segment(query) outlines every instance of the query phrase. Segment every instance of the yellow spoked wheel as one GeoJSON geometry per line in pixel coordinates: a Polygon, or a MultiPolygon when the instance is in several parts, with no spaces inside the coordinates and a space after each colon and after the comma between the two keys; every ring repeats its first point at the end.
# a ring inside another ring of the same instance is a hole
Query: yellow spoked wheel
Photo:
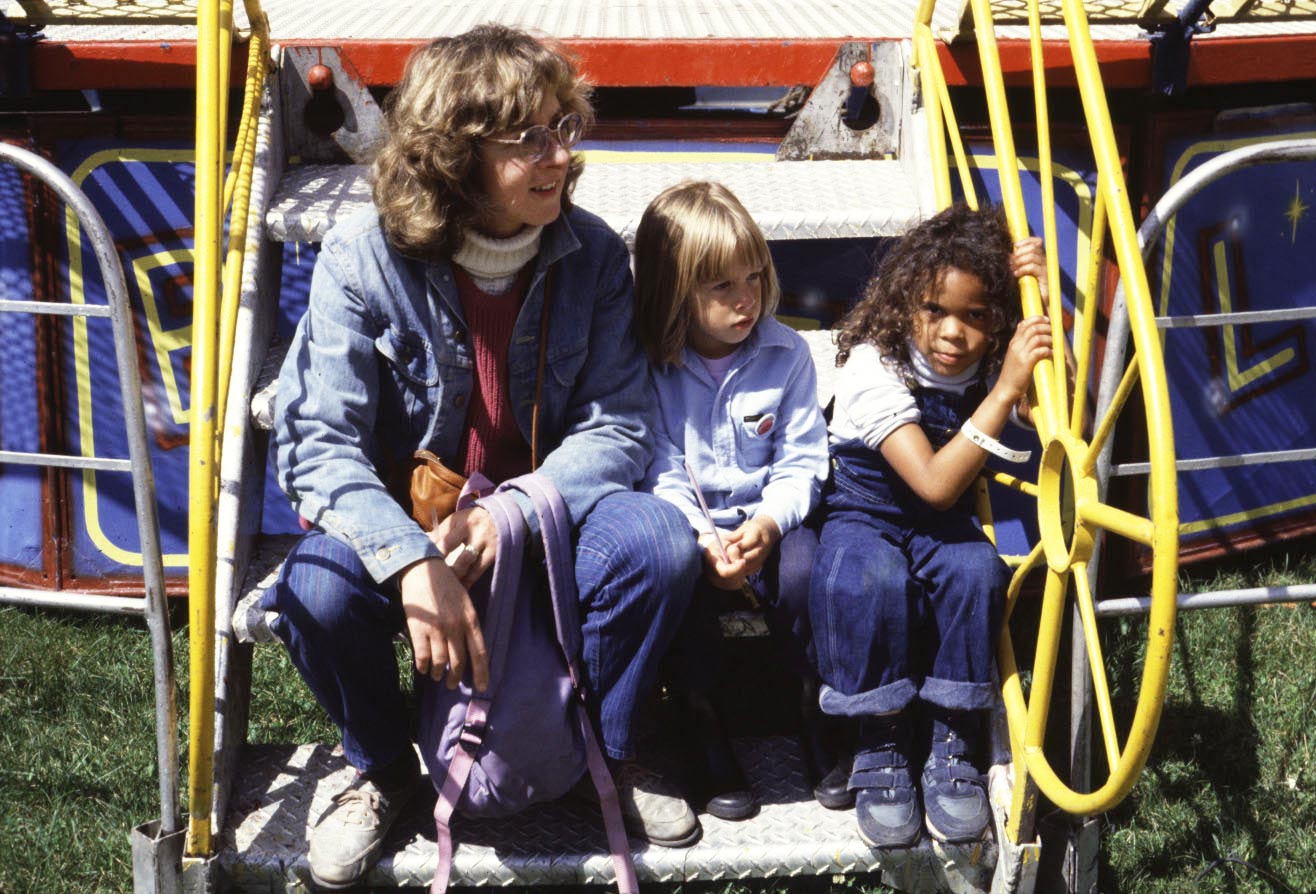
{"type": "MultiPolygon", "coordinates": [[[[1105,408],[1090,440],[1082,439],[1082,416],[1062,418],[1065,407],[1038,405],[1035,412],[1051,416],[1050,433],[1044,437],[1036,491],[1040,540],[1015,573],[1007,596],[1006,617],[998,654],[1017,777],[1016,801],[1021,811],[1028,778],[1059,808],[1078,815],[1099,813],[1117,804],[1130,791],[1147,759],[1160,716],[1170,658],[1177,588],[1177,517],[1173,446],[1160,348],[1149,308],[1129,308],[1135,349],[1113,401],[1105,408]],[[1094,611],[1094,587],[1088,571],[1096,543],[1112,534],[1150,549],[1152,557],[1152,607],[1140,693],[1127,738],[1121,742],[1116,726],[1094,611]],[[1083,642],[1072,647],[1086,649],[1097,718],[1110,775],[1092,792],[1078,792],[1061,780],[1048,761],[1043,746],[1061,637],[1071,596],[1082,622],[1083,642]],[[1140,382],[1151,460],[1148,515],[1139,515],[1105,501],[1096,472],[1098,458],[1131,397],[1140,382]],[[1025,699],[1008,623],[1025,581],[1040,573],[1044,576],[1043,596],[1030,691],[1025,699]]],[[[1080,368],[1090,363],[1091,341],[1075,349],[1080,368]]],[[[1070,413],[1083,413],[1078,400],[1070,413]]]]}
{"type": "MultiPolygon", "coordinates": [[[[1074,335],[1075,371],[1059,356],[1034,370],[1037,401],[1034,416],[1043,451],[1037,484],[1020,488],[1036,497],[1040,540],[1016,572],[1007,596],[1006,619],[1013,612],[1026,578],[1039,573],[1044,576],[1041,614],[1029,693],[1025,696],[1007,623],[1000,640],[999,658],[1016,775],[1011,831],[1032,811],[1030,781],[1059,808],[1079,816],[1103,812],[1118,803],[1132,788],[1148,756],[1161,714],[1171,651],[1177,589],[1178,518],[1174,447],[1162,352],[1110,120],[1081,0],[1064,0],[1065,17],[1098,174],[1093,253],[1098,260],[1109,211],[1109,231],[1126,303],[1132,350],[1126,362],[1119,323],[1113,321],[1104,358],[1096,358],[1095,308],[1083,308],[1074,335]],[[1088,568],[1098,543],[1112,535],[1148,548],[1152,557],[1150,622],[1138,701],[1125,739],[1117,731],[1096,623],[1094,586],[1088,568]],[[1061,779],[1042,751],[1062,631],[1071,595],[1082,621],[1083,642],[1089,661],[1096,714],[1110,776],[1091,791],[1079,792],[1061,779]],[[1149,476],[1145,514],[1115,506],[1107,500],[1096,471],[1118,422],[1134,416],[1139,406],[1146,433],[1149,476]],[[1100,365],[1105,380],[1118,383],[1103,399],[1089,428],[1086,396],[1089,373],[1100,365]]],[[[1015,163],[1003,101],[993,115],[993,129],[1002,170],[1014,170],[1015,163]]],[[[1017,179],[1002,177],[1005,205],[1017,238],[1028,233],[1017,179]]],[[[1039,314],[1044,310],[1035,281],[1023,282],[1024,314],[1039,314]]],[[[1059,345],[1061,308],[1054,295],[1047,310],[1059,345]]]]}

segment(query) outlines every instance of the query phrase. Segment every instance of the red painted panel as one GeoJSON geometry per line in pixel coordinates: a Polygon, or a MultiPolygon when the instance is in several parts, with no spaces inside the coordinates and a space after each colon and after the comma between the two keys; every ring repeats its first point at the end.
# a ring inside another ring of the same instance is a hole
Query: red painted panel
{"type": "MultiPolygon", "coordinates": [[[[1196,39],[1190,46],[1189,86],[1214,86],[1316,78],[1316,34],[1294,34],[1289,36],[1196,39]]],[[[1096,47],[1104,84],[1108,88],[1130,88],[1149,87],[1152,82],[1151,46],[1146,40],[1102,41],[1096,47]]],[[[950,86],[981,84],[977,45],[965,43],[952,46],[940,45],[939,54],[950,86]]],[[[1031,86],[1031,52],[1027,41],[1000,41],[998,45],[1005,80],[1008,86],[1031,86]]],[[[1068,42],[1047,40],[1042,47],[1050,85],[1064,87],[1076,86],[1068,42]]]]}
{"type": "MultiPolygon", "coordinates": [[[[62,43],[43,41],[32,46],[32,83],[35,90],[123,89],[161,88],[168,89],[193,89],[196,82],[196,45],[194,41],[174,43],[146,42],[94,42],[62,43]]],[[[240,50],[233,55],[233,82],[240,84],[246,69],[246,50],[240,50]]]]}
{"type": "Polygon", "coordinates": [[[1316,78],[1316,33],[1302,35],[1198,40],[1193,43],[1190,57],[1188,82],[1190,86],[1272,82],[1316,78]]]}
{"type": "MultiPolygon", "coordinates": [[[[753,86],[815,84],[833,61],[840,40],[587,40],[563,41],[577,56],[585,73],[595,86],[753,86]]],[[[400,78],[408,55],[424,41],[403,40],[357,42],[338,45],[341,53],[348,58],[369,86],[394,85],[400,78]]],[[[323,45],[316,42],[284,41],[284,46],[323,45]]]]}
{"type": "MultiPolygon", "coordinates": [[[[816,84],[831,63],[841,40],[670,40],[666,41],[581,39],[566,41],[593,82],[600,86],[746,86],[816,84]]],[[[194,84],[196,55],[194,42],[97,42],[63,43],[44,41],[33,46],[33,84],[36,89],[188,88],[194,84]]],[[[1193,43],[1190,65],[1190,84],[1203,86],[1316,78],[1316,34],[1271,37],[1199,39],[1193,43]]],[[[352,42],[337,45],[370,86],[388,86],[400,78],[406,59],[422,40],[352,42]]],[[[1144,40],[1098,42],[1097,48],[1104,81],[1109,88],[1140,88],[1151,84],[1150,45],[1144,40]]],[[[970,43],[939,47],[948,82],[953,86],[981,83],[976,46],[970,43]]],[[[1007,85],[1031,84],[1029,47],[1026,41],[1000,41],[999,48],[1007,85]]],[[[1051,84],[1062,87],[1074,85],[1068,45],[1062,41],[1047,41],[1043,50],[1051,84]]],[[[235,54],[235,79],[240,78],[245,66],[245,53],[235,54]]],[[[285,45],[324,45],[310,42],[285,41],[285,45]]]]}
{"type": "MultiPolygon", "coordinates": [[[[1107,88],[1147,87],[1151,82],[1150,44],[1145,41],[1105,42],[1098,43],[1097,50],[1103,81],[1107,88]]],[[[940,45],[939,54],[948,84],[952,86],[978,85],[982,82],[977,44],[965,43],[952,46],[940,45]]],[[[1031,48],[1026,41],[999,41],[998,48],[1003,73],[1007,86],[1032,86],[1031,48]]],[[[1069,45],[1064,41],[1045,41],[1042,46],[1048,85],[1060,87],[1072,87],[1076,85],[1069,45]]]]}

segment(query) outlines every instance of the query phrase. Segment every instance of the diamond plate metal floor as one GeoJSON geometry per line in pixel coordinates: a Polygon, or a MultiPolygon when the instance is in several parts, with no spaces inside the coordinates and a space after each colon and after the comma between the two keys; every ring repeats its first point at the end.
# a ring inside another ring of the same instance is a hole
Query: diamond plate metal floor
{"type": "MultiPolygon", "coordinates": [[[[482,22],[493,21],[538,30],[564,39],[824,39],[908,37],[919,0],[893,0],[864,4],[822,0],[740,0],[734,4],[710,0],[653,0],[649,2],[616,3],[609,0],[494,0],[458,0],[442,3],[423,3],[412,0],[326,0],[310,4],[304,0],[264,0],[261,4],[269,19],[272,41],[335,41],[428,39],[462,32],[482,22]]],[[[51,0],[42,4],[13,0],[0,6],[11,19],[27,21],[29,6],[49,10],[47,36],[56,41],[101,40],[195,40],[195,24],[176,20],[189,12],[194,16],[195,4],[146,0],[108,5],[87,0],[51,0]],[[151,15],[172,14],[174,22],[150,22],[151,15]]],[[[958,11],[953,3],[941,2],[935,22],[941,27],[954,28],[958,11]]],[[[238,27],[247,27],[243,4],[234,5],[238,27]]]]}
{"type": "MultiPolygon", "coordinates": [[[[867,161],[594,163],[588,163],[575,192],[576,204],[601,216],[630,243],[640,217],[648,202],[662,189],[687,178],[720,181],[735,192],[760,225],[768,239],[854,238],[899,235],[921,218],[916,195],[899,161],[867,161]]],[[[289,169],[279,186],[265,220],[270,237],[282,241],[320,241],[333,223],[371,201],[363,166],[306,165],[289,169]]]]}
{"type": "MultiPolygon", "coordinates": [[[[541,0],[458,0],[442,3],[421,3],[414,0],[326,0],[312,4],[302,0],[263,0],[274,41],[361,41],[423,39],[462,32],[481,22],[494,21],[535,29],[565,39],[636,39],[651,40],[730,39],[800,40],[905,38],[910,35],[918,0],[885,0],[875,3],[844,3],[837,0],[741,0],[732,4],[711,0],[653,0],[621,4],[607,0],[563,0],[547,4],[541,0]]],[[[26,22],[31,8],[50,11],[35,18],[50,22],[44,33],[50,41],[155,41],[188,42],[195,40],[194,1],[124,0],[112,3],[83,0],[48,0],[40,4],[0,0],[0,9],[13,21],[26,22]],[[149,21],[163,11],[172,21],[149,21]]],[[[1312,0],[1246,4],[1242,18],[1221,20],[1213,38],[1308,33],[1316,28],[1312,0]]],[[[1130,22],[1125,7],[1137,5],[1130,0],[1099,0],[1089,11],[1095,40],[1125,41],[1141,39],[1141,27],[1130,22]]],[[[962,4],[941,0],[934,11],[933,32],[953,35],[962,31],[962,4]]],[[[1027,39],[1027,29],[1010,23],[1009,14],[1022,0],[997,0],[1001,39],[1027,39]]],[[[1066,39],[1065,27],[1055,24],[1045,32],[1046,39],[1066,39]]],[[[248,28],[243,4],[235,4],[236,27],[248,28]]]]}
{"type": "MultiPolygon", "coordinates": [[[[754,819],[736,824],[701,815],[703,838],[690,849],[667,849],[631,841],[638,875],[642,881],[665,882],[866,872],[881,872],[884,883],[905,891],[975,892],[989,889],[998,851],[993,839],[969,846],[942,847],[925,840],[907,852],[881,852],[866,847],[856,833],[852,811],[828,811],[815,804],[806,783],[796,742],[782,737],[736,740],[736,749],[762,807],[754,819]]],[[[310,882],[306,853],[306,832],[350,779],[352,769],[328,746],[249,746],[234,791],[220,846],[219,866],[230,890],[293,891],[310,882]]],[[[458,885],[570,885],[611,883],[612,869],[597,807],[582,798],[539,807],[499,821],[459,821],[454,827],[456,843],[452,882],[458,885]]],[[[362,882],[370,887],[428,886],[437,864],[429,784],[393,832],[382,860],[362,882]]]]}

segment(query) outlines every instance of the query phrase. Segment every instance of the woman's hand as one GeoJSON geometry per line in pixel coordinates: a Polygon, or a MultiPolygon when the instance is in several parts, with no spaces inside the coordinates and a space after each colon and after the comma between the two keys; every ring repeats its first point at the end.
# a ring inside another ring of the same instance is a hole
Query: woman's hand
{"type": "Polygon", "coordinates": [[[445,561],[457,576],[463,587],[469,588],[493,565],[497,552],[498,537],[496,527],[488,512],[477,506],[453,513],[428,534],[430,539],[445,556],[445,561]]]}
{"type": "Polygon", "coordinates": [[[475,689],[482,692],[489,684],[488,656],[476,611],[465,588],[442,559],[431,557],[413,563],[400,573],[399,586],[408,633],[413,649],[415,670],[439,683],[445,680],[448,689],[456,689],[469,663],[475,689]]]}

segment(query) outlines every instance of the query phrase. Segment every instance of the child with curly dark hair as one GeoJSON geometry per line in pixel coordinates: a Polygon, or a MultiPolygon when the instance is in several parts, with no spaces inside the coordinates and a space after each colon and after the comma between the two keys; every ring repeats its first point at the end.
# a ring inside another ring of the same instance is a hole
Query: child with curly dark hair
{"type": "Polygon", "coordinates": [[[963,842],[981,839],[991,819],[984,779],[977,765],[986,711],[996,699],[991,659],[1010,573],[976,523],[966,493],[990,453],[1010,454],[996,439],[1013,412],[1027,421],[1026,395],[1034,366],[1052,354],[1051,332],[1045,316],[1020,321],[1017,276],[1034,275],[1044,287],[1045,258],[1039,238],[1012,242],[1002,213],[955,205],[916,227],[883,259],[863,298],[839,328],[837,365],[841,366],[829,436],[833,472],[824,493],[821,541],[813,567],[809,601],[825,713],[860,718],[858,743],[849,787],[856,792],[856,817],[861,837],[874,847],[905,847],[916,843],[922,825],[940,842],[963,842]],[[910,768],[913,713],[920,705],[932,719],[931,749],[921,775],[922,811],[910,768]]]}

